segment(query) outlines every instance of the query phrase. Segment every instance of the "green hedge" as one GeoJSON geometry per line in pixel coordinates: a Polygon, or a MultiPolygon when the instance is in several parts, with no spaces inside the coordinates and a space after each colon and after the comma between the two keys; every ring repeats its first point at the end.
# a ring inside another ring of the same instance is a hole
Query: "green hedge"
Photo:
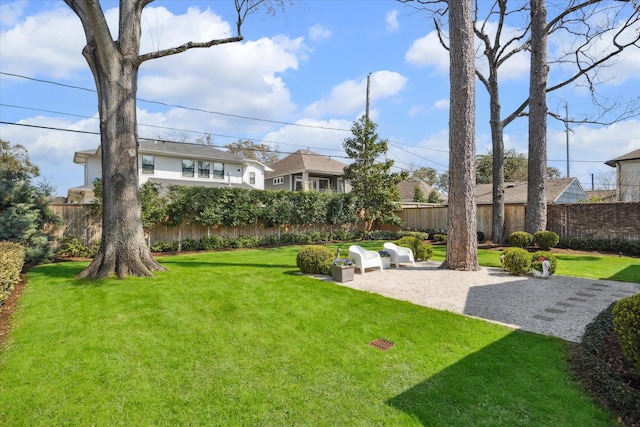
{"type": "Polygon", "coordinates": [[[629,255],[632,256],[640,256],[640,240],[606,239],[588,239],[566,238],[561,238],[557,246],[559,248],[579,250],[605,252],[610,252],[629,255]]]}
{"type": "Polygon", "coordinates": [[[20,274],[24,265],[25,257],[25,250],[21,245],[11,242],[0,242],[0,305],[9,295],[11,291],[20,279],[20,274]]]}
{"type": "Polygon", "coordinates": [[[640,374],[640,293],[620,300],[613,306],[613,324],[622,349],[625,356],[628,361],[635,364],[637,372],[640,374]]]}

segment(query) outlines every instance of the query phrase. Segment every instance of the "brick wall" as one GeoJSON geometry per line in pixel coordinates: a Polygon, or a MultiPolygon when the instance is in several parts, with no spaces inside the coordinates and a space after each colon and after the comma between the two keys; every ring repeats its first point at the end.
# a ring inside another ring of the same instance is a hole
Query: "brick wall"
{"type": "Polygon", "coordinates": [[[626,202],[624,203],[593,203],[558,205],[552,204],[548,205],[547,224],[547,229],[553,231],[566,238],[597,239],[611,239],[640,240],[640,202],[626,202]]]}

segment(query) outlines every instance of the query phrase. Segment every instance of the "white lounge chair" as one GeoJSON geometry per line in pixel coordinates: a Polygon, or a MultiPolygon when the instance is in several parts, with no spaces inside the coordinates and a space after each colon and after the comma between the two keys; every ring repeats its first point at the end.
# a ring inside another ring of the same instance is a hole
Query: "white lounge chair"
{"type": "Polygon", "coordinates": [[[410,248],[402,247],[390,242],[386,242],[383,246],[391,255],[391,263],[395,264],[397,270],[402,262],[411,262],[415,268],[415,262],[412,250],[410,248]]]}
{"type": "Polygon", "coordinates": [[[360,273],[364,274],[366,268],[380,268],[381,271],[383,271],[382,262],[380,255],[377,251],[368,250],[358,245],[351,245],[349,248],[349,257],[353,259],[354,265],[360,269],[360,273]]]}

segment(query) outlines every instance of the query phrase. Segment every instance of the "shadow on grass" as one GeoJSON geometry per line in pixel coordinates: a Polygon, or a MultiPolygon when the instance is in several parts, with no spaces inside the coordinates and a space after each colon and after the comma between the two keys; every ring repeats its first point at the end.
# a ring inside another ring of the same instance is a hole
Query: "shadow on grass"
{"type": "Polygon", "coordinates": [[[633,283],[640,283],[640,265],[631,265],[619,271],[613,275],[604,279],[610,280],[625,281],[633,283]]]}
{"type": "Polygon", "coordinates": [[[614,425],[607,415],[584,398],[573,381],[569,379],[564,364],[561,343],[556,346],[549,342],[553,338],[544,338],[521,332],[514,332],[451,365],[422,382],[387,400],[386,404],[408,414],[425,426],[445,426],[500,425],[508,426],[537,425],[614,425]]]}

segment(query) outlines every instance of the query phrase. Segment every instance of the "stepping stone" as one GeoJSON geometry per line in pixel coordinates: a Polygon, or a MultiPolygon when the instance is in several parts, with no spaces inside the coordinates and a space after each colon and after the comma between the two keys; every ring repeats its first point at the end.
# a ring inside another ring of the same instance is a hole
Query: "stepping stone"
{"type": "Polygon", "coordinates": [[[533,317],[540,320],[547,321],[554,321],[555,319],[550,317],[539,315],[534,315],[533,317]]]}

